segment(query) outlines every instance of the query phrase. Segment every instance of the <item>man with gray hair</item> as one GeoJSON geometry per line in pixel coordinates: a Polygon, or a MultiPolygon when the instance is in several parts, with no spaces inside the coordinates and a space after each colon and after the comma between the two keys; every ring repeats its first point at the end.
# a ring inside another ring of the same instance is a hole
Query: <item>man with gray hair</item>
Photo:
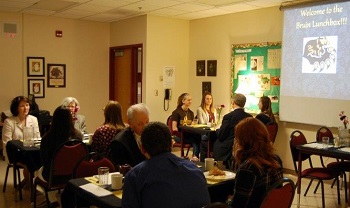
{"type": "Polygon", "coordinates": [[[216,133],[217,133],[218,139],[215,141],[213,149],[213,155],[216,160],[220,161],[224,161],[226,167],[231,168],[232,154],[232,148],[234,140],[235,134],[235,126],[243,119],[247,117],[253,117],[244,111],[244,107],[246,102],[246,97],[242,94],[234,94],[233,101],[233,111],[227,114],[223,118],[222,123],[220,129],[218,129],[216,133]]]}
{"type": "Polygon", "coordinates": [[[112,161],[118,170],[119,165],[129,164],[130,166],[134,166],[138,164],[146,159],[144,155],[142,154],[140,149],[141,145],[141,134],[145,125],[149,123],[149,109],[144,103],[141,103],[130,106],[127,111],[127,117],[129,126],[125,129],[117,134],[113,139],[111,143],[109,157],[112,161]]]}

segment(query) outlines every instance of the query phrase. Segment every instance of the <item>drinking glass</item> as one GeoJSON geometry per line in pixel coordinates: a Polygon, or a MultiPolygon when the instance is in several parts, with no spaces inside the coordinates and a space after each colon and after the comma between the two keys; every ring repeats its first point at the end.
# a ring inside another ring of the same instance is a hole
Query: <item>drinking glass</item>
{"type": "Polygon", "coordinates": [[[98,168],[99,182],[99,186],[103,188],[106,188],[108,184],[108,180],[109,168],[107,167],[100,167],[98,168]]]}
{"type": "Polygon", "coordinates": [[[329,141],[329,137],[322,137],[322,140],[323,148],[328,148],[329,141]]]}

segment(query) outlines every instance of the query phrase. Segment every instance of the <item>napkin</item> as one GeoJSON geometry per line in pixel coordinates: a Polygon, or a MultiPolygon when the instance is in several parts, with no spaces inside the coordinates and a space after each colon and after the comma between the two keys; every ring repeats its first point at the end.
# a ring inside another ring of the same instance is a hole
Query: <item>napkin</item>
{"type": "MultiPolygon", "coordinates": [[[[324,144],[320,143],[309,143],[302,145],[305,147],[320,149],[324,149],[324,148],[324,144]]],[[[325,148],[329,148],[334,146],[330,144],[328,144],[328,145],[327,144],[325,148]]]]}
{"type": "Polygon", "coordinates": [[[347,152],[350,152],[350,148],[348,147],[343,147],[345,148],[340,148],[339,150],[347,152]]]}
{"type": "Polygon", "coordinates": [[[92,183],[87,183],[89,184],[86,184],[79,187],[81,188],[97,196],[97,197],[101,197],[105,196],[112,195],[112,192],[109,191],[96,185],[92,183]]]}

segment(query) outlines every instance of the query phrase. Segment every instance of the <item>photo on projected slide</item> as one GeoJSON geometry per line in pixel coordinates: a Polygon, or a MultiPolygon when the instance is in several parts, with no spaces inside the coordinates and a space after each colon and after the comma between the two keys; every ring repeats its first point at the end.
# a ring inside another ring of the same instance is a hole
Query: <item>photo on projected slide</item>
{"type": "Polygon", "coordinates": [[[338,36],[326,36],[324,37],[308,37],[303,39],[303,50],[302,73],[320,73],[335,74],[336,72],[337,45],[338,40],[338,36]]]}

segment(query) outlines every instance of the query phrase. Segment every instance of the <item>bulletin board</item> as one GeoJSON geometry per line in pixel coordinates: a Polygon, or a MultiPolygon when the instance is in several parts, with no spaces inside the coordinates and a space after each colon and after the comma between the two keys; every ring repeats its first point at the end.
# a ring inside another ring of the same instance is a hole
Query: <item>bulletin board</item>
{"type": "Polygon", "coordinates": [[[247,97],[247,101],[245,107],[248,112],[253,113],[259,113],[258,103],[261,96],[266,96],[270,97],[272,104],[272,110],[274,114],[279,114],[280,83],[281,61],[281,42],[274,42],[272,43],[244,44],[232,44],[231,71],[231,98],[235,93],[239,93],[243,94],[247,97]]]}

